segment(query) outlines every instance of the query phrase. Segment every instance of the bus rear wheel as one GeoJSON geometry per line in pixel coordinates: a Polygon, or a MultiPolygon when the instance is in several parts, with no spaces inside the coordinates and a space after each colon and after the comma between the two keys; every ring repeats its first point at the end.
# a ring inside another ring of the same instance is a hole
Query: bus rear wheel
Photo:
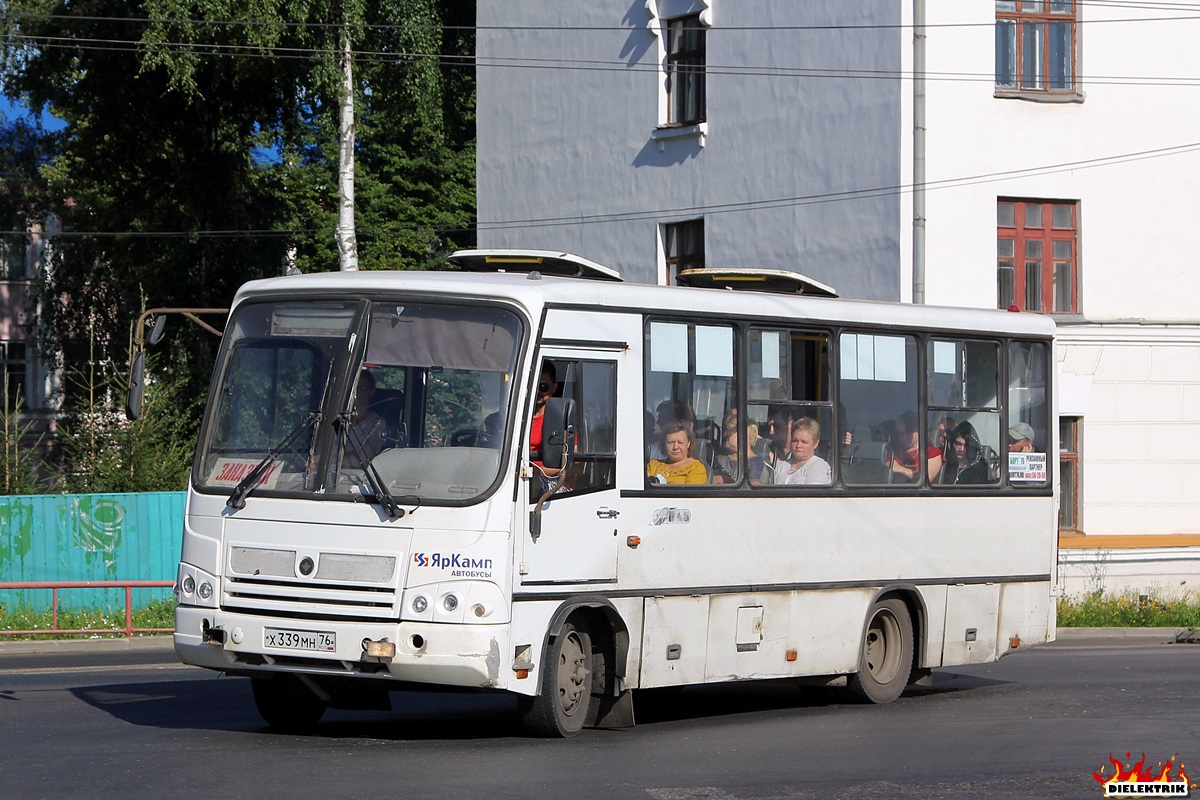
{"type": "Polygon", "coordinates": [[[586,630],[567,621],[548,650],[546,659],[540,672],[539,695],[526,699],[522,708],[522,723],[525,730],[532,735],[563,738],[573,736],[581,730],[586,720],[591,699],[593,654],[590,637],[586,630]]]}
{"type": "Polygon", "coordinates": [[[328,705],[297,677],[289,674],[277,674],[267,678],[255,678],[251,681],[253,697],[258,711],[266,723],[273,728],[292,733],[310,732],[318,724],[328,705]]]}
{"type": "Polygon", "coordinates": [[[871,607],[860,651],[858,672],[850,677],[849,688],[866,701],[879,704],[892,702],[900,696],[906,687],[912,667],[914,655],[912,620],[906,604],[901,599],[892,598],[875,602],[871,607]]]}

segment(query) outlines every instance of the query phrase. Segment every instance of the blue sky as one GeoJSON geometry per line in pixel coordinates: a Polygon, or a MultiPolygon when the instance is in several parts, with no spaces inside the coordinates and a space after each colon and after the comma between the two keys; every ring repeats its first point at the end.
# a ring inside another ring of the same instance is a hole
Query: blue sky
{"type": "MultiPolygon", "coordinates": [[[[0,116],[7,120],[12,120],[23,117],[29,119],[34,118],[29,110],[23,106],[12,102],[6,97],[0,95],[0,116]]],[[[50,130],[60,130],[66,126],[65,122],[48,114],[42,114],[43,125],[50,130]]]]}

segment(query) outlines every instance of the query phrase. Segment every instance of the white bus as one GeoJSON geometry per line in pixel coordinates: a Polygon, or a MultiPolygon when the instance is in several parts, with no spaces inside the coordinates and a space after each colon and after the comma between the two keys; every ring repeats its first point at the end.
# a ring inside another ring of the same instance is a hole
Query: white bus
{"type": "Polygon", "coordinates": [[[987,661],[1054,637],[1056,546],[1054,324],[1047,316],[843,300],[815,284],[751,271],[697,272],[691,282],[763,291],[627,284],[613,271],[565,253],[466,250],[452,257],[463,271],[326,273],[254,281],[239,290],[224,334],[192,473],[177,588],[175,648],[183,662],[251,678],[256,705],[267,723],[287,730],[312,727],[328,707],[389,708],[389,690],[423,687],[512,692],[529,732],[566,737],[586,726],[632,726],[634,689],[754,679],[784,679],[840,685],[871,702],[890,702],[936,668],[987,661]],[[809,295],[770,291],[794,283],[809,295]]]}

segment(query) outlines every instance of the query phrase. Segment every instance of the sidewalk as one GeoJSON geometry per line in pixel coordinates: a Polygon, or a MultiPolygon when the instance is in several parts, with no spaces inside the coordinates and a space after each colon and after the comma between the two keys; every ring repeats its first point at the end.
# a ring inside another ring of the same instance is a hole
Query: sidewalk
{"type": "Polygon", "coordinates": [[[173,638],[169,635],[126,637],[112,637],[89,639],[51,639],[7,641],[0,638],[0,658],[6,655],[30,655],[60,653],[100,653],[173,651],[173,638]]]}

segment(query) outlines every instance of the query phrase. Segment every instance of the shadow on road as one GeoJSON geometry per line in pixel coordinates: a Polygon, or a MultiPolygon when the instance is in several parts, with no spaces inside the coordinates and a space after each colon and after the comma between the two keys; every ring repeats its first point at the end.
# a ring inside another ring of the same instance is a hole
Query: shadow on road
{"type": "MultiPolygon", "coordinates": [[[[518,724],[516,698],[502,693],[454,693],[393,691],[391,712],[329,710],[310,738],[401,740],[485,740],[523,736],[518,724]]],[[[274,735],[256,712],[248,678],[206,678],[197,680],[111,684],[73,688],[71,693],[87,704],[132,725],[177,729],[257,732],[274,735]]],[[[844,689],[797,687],[793,681],[760,681],[697,686],[680,689],[640,690],[634,696],[639,727],[716,718],[730,715],[837,709],[839,713],[853,713],[854,707],[863,707],[844,689]]],[[[938,672],[931,687],[911,687],[904,697],[923,698],[1002,685],[1008,682],[959,674],[938,672]]]]}

